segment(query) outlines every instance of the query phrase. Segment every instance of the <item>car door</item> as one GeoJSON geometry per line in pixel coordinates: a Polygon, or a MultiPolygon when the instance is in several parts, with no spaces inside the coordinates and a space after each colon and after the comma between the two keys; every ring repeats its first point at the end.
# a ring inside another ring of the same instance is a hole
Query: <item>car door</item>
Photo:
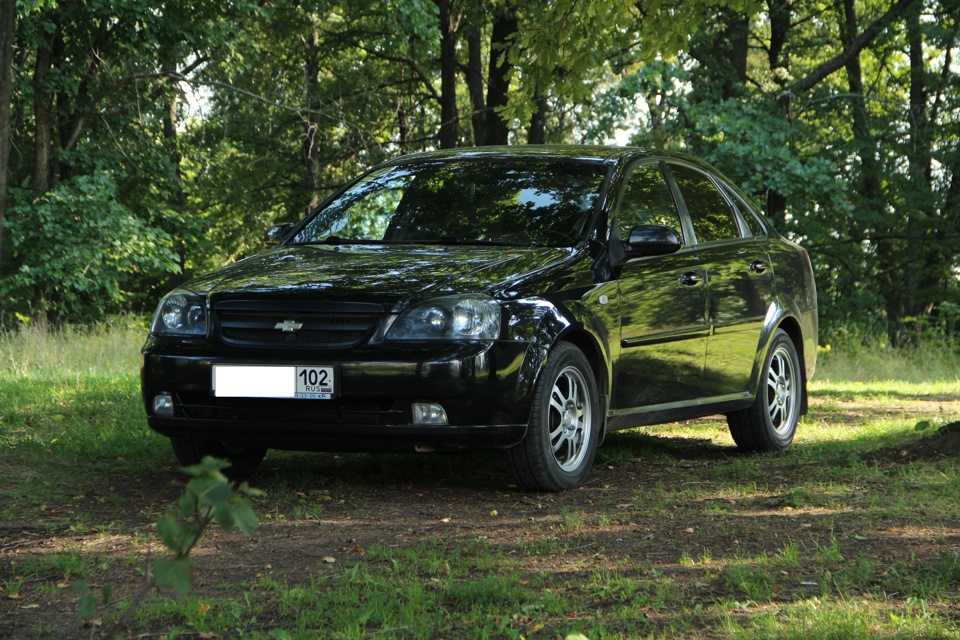
{"type": "MultiPolygon", "coordinates": [[[[615,413],[626,414],[642,407],[661,407],[694,399],[700,394],[707,339],[705,272],[692,248],[686,245],[673,255],[631,258],[622,266],[619,277],[621,312],[620,355],[616,369],[611,405],[615,413]]],[[[632,227],[647,224],[670,226],[683,237],[683,228],[673,196],[657,161],[634,166],[627,175],[616,208],[611,233],[613,243],[628,238],[632,227]]]]}
{"type": "Polygon", "coordinates": [[[726,194],[718,188],[718,179],[696,168],[684,164],[670,163],[668,170],[680,192],[682,205],[688,215],[695,239],[695,254],[706,272],[707,287],[707,320],[710,330],[703,380],[705,397],[713,398],[746,395],[750,393],[750,383],[767,308],[773,297],[773,270],[762,238],[754,236],[737,212],[726,194]]]}

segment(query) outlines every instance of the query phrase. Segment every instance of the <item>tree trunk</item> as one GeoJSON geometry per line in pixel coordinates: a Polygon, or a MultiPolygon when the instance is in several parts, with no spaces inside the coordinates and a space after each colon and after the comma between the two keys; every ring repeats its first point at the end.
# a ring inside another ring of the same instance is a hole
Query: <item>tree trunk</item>
{"type": "Polygon", "coordinates": [[[5,261],[7,250],[5,242],[6,208],[9,169],[8,165],[11,134],[11,113],[10,106],[13,80],[12,75],[13,44],[16,9],[16,2],[3,0],[0,4],[0,275],[5,261]]]}
{"type": "MultiPolygon", "coordinates": [[[[933,221],[933,229],[927,231],[928,245],[936,248],[936,255],[939,261],[936,266],[941,276],[939,286],[939,291],[935,292],[936,311],[939,315],[943,307],[939,304],[946,299],[946,292],[951,285],[960,254],[960,154],[956,148],[945,174],[951,177],[943,195],[943,199],[938,212],[934,207],[936,217],[933,221]]],[[[936,94],[929,112],[927,123],[935,129],[941,123],[940,116],[943,106],[950,104],[946,94],[952,88],[954,63],[952,53],[955,49],[960,35],[960,24],[955,23],[952,33],[942,42],[936,45],[944,54],[942,66],[934,90],[936,94]]],[[[960,324],[955,319],[951,325],[946,326],[948,336],[953,339],[960,328],[960,324]]]]}
{"type": "Polygon", "coordinates": [[[907,297],[906,311],[909,316],[916,317],[928,314],[938,300],[941,284],[947,275],[941,255],[946,245],[942,240],[927,244],[926,251],[922,245],[923,239],[934,225],[935,209],[932,187],[932,153],[929,131],[930,122],[928,104],[927,73],[924,62],[924,45],[921,21],[922,4],[915,4],[906,12],[906,20],[910,67],[910,88],[909,95],[910,111],[909,146],[910,188],[913,204],[908,211],[906,233],[908,241],[904,274],[907,297]],[[920,268],[915,267],[922,259],[920,268]]]}
{"type": "Polygon", "coordinates": [[[786,226],[786,220],[787,198],[777,190],[773,188],[767,188],[764,209],[765,216],[773,221],[775,228],[783,230],[786,226]]]}
{"type": "Polygon", "coordinates": [[[465,75],[472,111],[471,121],[473,130],[473,142],[477,146],[485,144],[487,136],[487,114],[484,96],[484,88],[482,68],[481,33],[478,28],[472,28],[467,32],[468,62],[465,75]]]}
{"type": "MultiPolygon", "coordinates": [[[[10,105],[11,112],[10,117],[10,142],[11,148],[25,133],[26,112],[28,105],[26,100],[21,99],[10,105]]],[[[24,166],[25,158],[29,159],[29,154],[17,153],[8,156],[8,176],[24,176],[24,166]]],[[[24,70],[27,65],[29,51],[27,47],[15,47],[15,54],[12,69],[24,70]]],[[[11,69],[11,92],[13,89],[13,78],[11,69]]]]}
{"type": "Polygon", "coordinates": [[[851,58],[855,57],[859,58],[860,51],[868,45],[887,26],[902,15],[907,8],[917,0],[899,0],[895,4],[860,33],[846,42],[844,51],[820,64],[804,77],[790,85],[789,92],[798,93],[810,90],[834,72],[844,67],[851,58]]]}
{"type": "MultiPolygon", "coordinates": [[[[186,195],[183,189],[181,167],[182,155],[180,151],[177,128],[178,122],[179,85],[172,75],[176,72],[177,58],[174,49],[168,46],[162,50],[160,58],[161,71],[166,75],[166,81],[169,86],[169,90],[164,92],[163,99],[162,135],[169,153],[169,157],[177,184],[175,193],[170,204],[178,211],[182,211],[186,205],[186,195]]],[[[182,235],[174,233],[175,250],[180,268],[179,273],[171,274],[166,285],[171,289],[183,282],[186,268],[186,249],[182,235]]]]}
{"type": "MultiPolygon", "coordinates": [[[[62,152],[72,150],[76,145],[84,129],[87,116],[94,108],[89,94],[91,85],[94,81],[105,58],[110,34],[108,19],[104,18],[99,21],[96,38],[91,45],[89,62],[85,73],[80,79],[75,92],[60,90],[56,96],[57,113],[58,143],[52,158],[53,166],[52,175],[53,185],[59,180],[70,179],[74,169],[63,160],[62,152]]],[[[62,37],[56,39],[54,49],[54,60],[58,62],[65,59],[65,45],[62,37]]]]}
{"type": "Polygon", "coordinates": [[[725,86],[724,98],[728,99],[737,97],[741,94],[747,78],[749,19],[745,13],[731,12],[723,33],[723,39],[726,46],[726,51],[733,69],[735,82],[730,83],[725,86]]]}
{"type": "MultiPolygon", "coordinates": [[[[791,27],[793,0],[767,0],[771,33],[768,54],[768,63],[771,71],[778,69],[787,68],[788,61],[784,51],[791,27]]],[[[784,228],[786,224],[787,197],[774,188],[768,188],[766,193],[765,212],[778,228],[784,228]]],[[[785,118],[789,119],[791,107],[789,95],[777,99],[777,106],[782,112],[785,118]]],[[[782,88],[786,83],[786,74],[779,74],[773,73],[773,79],[782,88]]]]}
{"type": "Polygon", "coordinates": [[[51,98],[45,82],[51,67],[52,53],[49,46],[42,46],[37,51],[33,77],[34,101],[34,162],[33,175],[31,184],[34,196],[39,198],[46,194],[50,187],[51,134],[53,119],[51,98]]]}
{"type": "Polygon", "coordinates": [[[691,42],[690,53],[700,63],[693,76],[693,84],[698,93],[698,100],[705,102],[734,99],[742,95],[746,80],[748,51],[749,19],[745,14],[726,9],[717,9],[714,21],[719,23],[718,28],[711,24],[702,28],[691,42]]]}
{"type": "MultiPolygon", "coordinates": [[[[860,56],[858,52],[847,57],[844,63],[849,91],[852,96],[852,126],[853,140],[860,158],[860,191],[863,213],[857,217],[865,221],[865,227],[883,226],[886,219],[881,180],[881,168],[877,155],[877,142],[871,129],[864,96],[860,56]]],[[[900,270],[896,266],[899,260],[898,251],[891,240],[879,239],[876,243],[879,263],[885,267],[884,288],[891,341],[895,343],[897,333],[894,328],[904,312],[902,298],[897,294],[896,275],[900,270]]],[[[852,50],[859,31],[855,0],[842,0],[842,5],[838,7],[842,20],[842,34],[844,50],[852,50]]],[[[854,225],[850,232],[852,238],[862,238],[865,232],[854,225]]],[[[879,235],[888,235],[881,231],[879,235]]]]}
{"type": "Polygon", "coordinates": [[[497,109],[507,106],[510,79],[512,70],[508,57],[510,44],[518,28],[518,19],[511,9],[507,9],[498,15],[492,26],[486,107],[487,111],[487,132],[485,145],[508,145],[509,126],[497,109]]]}
{"type": "MultiPolygon", "coordinates": [[[[791,25],[793,4],[793,0],[767,0],[771,34],[768,52],[768,62],[771,70],[782,68],[787,68],[787,56],[782,55],[786,44],[791,25]]],[[[785,85],[785,81],[780,75],[775,75],[774,80],[781,87],[785,85]]]]}
{"type": "Polygon", "coordinates": [[[311,33],[305,44],[305,101],[308,111],[304,117],[304,130],[301,151],[305,180],[304,184],[308,197],[306,201],[306,213],[310,212],[320,203],[319,184],[319,162],[318,141],[319,123],[314,112],[319,91],[319,55],[316,33],[311,33]]]}
{"type": "MultiPolygon", "coordinates": [[[[845,65],[850,93],[853,94],[853,131],[854,139],[859,148],[861,160],[862,193],[870,210],[879,217],[883,216],[882,192],[880,178],[881,171],[877,157],[877,143],[871,130],[863,91],[862,72],[859,53],[848,58],[845,65]]],[[[850,47],[857,34],[857,16],[854,0],[843,0],[844,23],[844,47],[850,47]]]]}
{"type": "Polygon", "coordinates": [[[950,171],[951,178],[945,194],[940,217],[940,233],[951,238],[944,241],[945,266],[947,270],[953,269],[958,255],[957,246],[960,242],[960,197],[960,154],[955,154],[950,171]]]}
{"type": "Polygon", "coordinates": [[[527,144],[545,144],[546,115],[547,109],[547,102],[545,97],[541,95],[537,95],[534,99],[536,110],[532,116],[528,132],[527,144]]]}
{"type": "Polygon", "coordinates": [[[452,0],[435,0],[439,10],[441,34],[440,60],[441,66],[441,118],[439,139],[441,148],[453,148],[457,146],[459,139],[459,126],[456,96],[456,82],[457,60],[456,56],[457,34],[457,26],[452,11],[452,0]]]}

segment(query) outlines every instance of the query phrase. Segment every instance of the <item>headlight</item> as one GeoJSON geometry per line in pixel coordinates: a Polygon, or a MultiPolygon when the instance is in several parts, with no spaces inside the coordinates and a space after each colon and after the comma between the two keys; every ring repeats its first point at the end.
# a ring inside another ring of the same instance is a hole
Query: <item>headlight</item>
{"type": "Polygon", "coordinates": [[[387,333],[387,340],[490,340],[498,337],[500,330],[500,309],[496,302],[486,296],[472,295],[470,296],[449,296],[436,298],[414,305],[403,312],[398,318],[387,333]]]}
{"type": "Polygon", "coordinates": [[[150,331],[157,334],[201,336],[206,335],[207,329],[205,302],[204,297],[191,293],[177,290],[167,295],[159,304],[150,331]]]}

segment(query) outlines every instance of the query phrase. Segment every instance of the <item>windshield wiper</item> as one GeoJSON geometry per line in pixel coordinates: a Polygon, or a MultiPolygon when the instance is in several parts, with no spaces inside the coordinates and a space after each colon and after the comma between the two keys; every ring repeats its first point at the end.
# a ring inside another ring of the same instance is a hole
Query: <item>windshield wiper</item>
{"type": "Polygon", "coordinates": [[[451,235],[447,236],[443,236],[438,239],[432,240],[425,240],[411,241],[411,243],[433,245],[460,245],[483,246],[501,246],[524,247],[530,247],[537,246],[536,243],[525,243],[493,239],[464,239],[451,235]]]}
{"type": "Polygon", "coordinates": [[[296,243],[290,243],[297,245],[348,245],[355,244],[370,245],[393,244],[393,242],[385,240],[361,239],[344,238],[336,235],[332,235],[319,240],[314,240],[296,243]]]}
{"type": "Polygon", "coordinates": [[[464,239],[453,236],[443,236],[437,239],[384,240],[344,238],[340,236],[332,235],[321,239],[294,243],[290,245],[331,245],[335,246],[356,244],[361,245],[445,245],[492,246],[527,247],[534,247],[541,246],[534,242],[529,243],[492,239],[464,239]]]}

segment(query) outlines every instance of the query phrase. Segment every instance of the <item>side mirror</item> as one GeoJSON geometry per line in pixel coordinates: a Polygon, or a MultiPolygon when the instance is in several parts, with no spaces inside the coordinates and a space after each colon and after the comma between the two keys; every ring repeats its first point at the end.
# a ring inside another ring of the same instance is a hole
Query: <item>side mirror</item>
{"type": "Polygon", "coordinates": [[[628,255],[635,256],[653,256],[664,255],[676,252],[683,246],[682,239],[678,233],[671,227],[656,225],[641,225],[633,228],[630,233],[628,243],[628,255]]]}
{"type": "Polygon", "coordinates": [[[287,223],[275,226],[274,226],[267,230],[264,237],[265,237],[266,242],[272,245],[277,244],[283,240],[292,229],[295,226],[291,223],[287,223]]]}

